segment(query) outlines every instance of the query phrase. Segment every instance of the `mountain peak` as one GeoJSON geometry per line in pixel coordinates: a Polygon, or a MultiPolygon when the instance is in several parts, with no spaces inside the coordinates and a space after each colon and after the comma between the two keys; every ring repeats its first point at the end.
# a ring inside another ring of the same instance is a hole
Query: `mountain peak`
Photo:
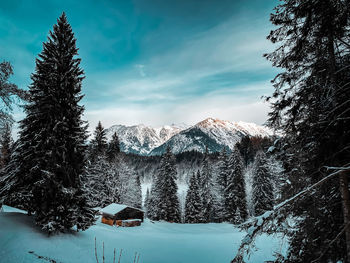
{"type": "Polygon", "coordinates": [[[109,138],[115,131],[119,137],[122,151],[144,155],[155,155],[162,154],[169,145],[174,153],[179,153],[192,150],[203,151],[207,145],[210,152],[220,151],[223,147],[227,147],[231,149],[245,136],[251,136],[268,137],[272,135],[272,131],[265,127],[252,123],[240,122],[232,122],[210,117],[192,126],[181,124],[177,124],[167,125],[156,128],[146,126],[142,124],[133,126],[115,125],[106,130],[109,138]]]}
{"type": "Polygon", "coordinates": [[[226,126],[228,126],[229,121],[224,121],[217,118],[208,118],[204,120],[197,123],[195,126],[200,127],[206,128],[213,127],[219,127],[226,128],[226,126]]]}
{"type": "Polygon", "coordinates": [[[114,125],[107,129],[106,130],[107,138],[110,139],[112,135],[116,132],[119,138],[120,142],[120,146],[121,150],[128,153],[132,153],[144,155],[148,155],[153,149],[163,144],[173,136],[178,133],[185,129],[176,125],[166,126],[155,128],[141,124],[128,126],[124,125],[114,125]]]}

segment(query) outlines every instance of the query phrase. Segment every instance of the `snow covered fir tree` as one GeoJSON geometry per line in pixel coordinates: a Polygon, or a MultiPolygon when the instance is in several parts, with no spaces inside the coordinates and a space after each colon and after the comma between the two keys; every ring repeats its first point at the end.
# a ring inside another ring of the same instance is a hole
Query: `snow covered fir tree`
{"type": "MultiPolygon", "coordinates": [[[[250,233],[244,240],[254,241],[257,235],[266,231],[282,231],[289,237],[290,243],[287,254],[279,256],[279,261],[286,262],[350,262],[350,206],[348,177],[349,173],[349,153],[350,137],[348,128],[350,120],[348,106],[350,100],[349,77],[350,46],[349,29],[350,22],[349,17],[350,5],[348,1],[332,0],[323,1],[283,1],[276,7],[271,15],[271,21],[275,27],[267,38],[278,46],[273,52],[264,56],[282,71],[272,80],[276,91],[267,99],[272,105],[269,121],[270,126],[284,134],[277,146],[280,157],[284,164],[286,181],[285,189],[289,194],[283,202],[279,204],[264,217],[262,221],[254,223],[250,233]],[[293,227],[286,224],[290,217],[298,219],[293,227]]],[[[244,251],[249,250],[249,242],[242,244],[233,262],[242,262],[244,251]]]]}
{"type": "Polygon", "coordinates": [[[116,159],[117,156],[120,152],[120,144],[119,139],[116,133],[114,133],[112,137],[110,143],[109,141],[106,153],[108,160],[111,162],[116,159]]]}
{"type": "Polygon", "coordinates": [[[186,198],[185,209],[185,220],[184,218],[185,223],[200,223],[205,222],[206,218],[204,218],[203,214],[205,211],[203,208],[203,202],[201,198],[201,194],[199,185],[199,181],[201,177],[200,172],[199,170],[196,175],[194,172],[191,178],[186,198]]]}
{"type": "Polygon", "coordinates": [[[168,147],[160,162],[159,169],[156,175],[155,181],[152,187],[150,201],[148,211],[148,215],[150,219],[157,220],[163,220],[173,222],[181,222],[180,206],[179,201],[177,194],[176,174],[177,175],[175,164],[175,160],[170,148],[168,147]]]}
{"type": "Polygon", "coordinates": [[[214,208],[214,193],[213,195],[214,185],[213,174],[209,161],[209,156],[208,148],[206,148],[201,172],[199,179],[200,189],[201,198],[202,202],[202,210],[203,208],[202,214],[204,222],[213,222],[214,218],[215,211],[214,208]]]}
{"type": "Polygon", "coordinates": [[[254,165],[253,173],[252,196],[252,200],[254,212],[254,215],[260,215],[269,210],[273,208],[274,201],[274,197],[273,180],[268,164],[266,156],[263,151],[259,151],[256,155],[254,165]]]}
{"type": "Polygon", "coordinates": [[[134,170],[126,164],[124,159],[125,157],[120,151],[119,141],[117,135],[114,133],[110,141],[108,141],[105,130],[101,122],[99,121],[95,129],[94,134],[89,147],[89,161],[86,172],[83,176],[84,187],[88,193],[89,200],[94,207],[104,207],[112,203],[121,203],[133,206],[134,207],[141,208],[142,202],[140,178],[134,170]]]}
{"type": "Polygon", "coordinates": [[[273,95],[273,109],[270,115],[270,125],[286,134],[285,140],[286,146],[283,150],[291,169],[285,171],[292,177],[301,175],[303,181],[310,185],[318,182],[329,174],[338,173],[314,191],[306,195],[299,203],[295,203],[291,209],[292,215],[304,217],[298,224],[299,231],[291,234],[291,245],[286,260],[297,262],[318,261],[329,262],[343,261],[350,262],[350,206],[348,176],[349,172],[349,153],[350,137],[348,129],[350,117],[347,105],[350,97],[349,80],[349,61],[350,56],[349,35],[350,22],[349,17],[350,6],[348,1],[328,0],[330,1],[312,1],[305,5],[299,1],[295,3],[287,1],[281,3],[271,17],[272,23],[278,27],[269,36],[270,41],[279,43],[280,47],[266,57],[275,65],[282,67],[284,72],[278,75],[274,81],[275,91],[273,95]],[[290,41],[281,41],[289,31],[290,41]],[[281,49],[288,50],[286,54],[281,49]],[[309,209],[311,203],[313,208],[309,209]]]}
{"type": "Polygon", "coordinates": [[[26,108],[26,116],[20,125],[20,137],[13,157],[10,164],[12,170],[8,176],[6,189],[1,192],[9,203],[20,207],[35,215],[36,223],[44,230],[50,233],[65,231],[75,226],[79,230],[85,230],[95,222],[95,211],[89,206],[80,178],[84,172],[86,140],[87,136],[86,125],[81,119],[84,107],[78,104],[82,98],[81,89],[84,76],[83,71],[80,67],[80,59],[76,57],[78,52],[74,35],[65,14],[63,13],[50,33],[47,41],[43,45],[43,50],[36,61],[36,70],[32,77],[32,83],[29,90],[30,100],[26,108]]]}
{"type": "Polygon", "coordinates": [[[246,220],[248,215],[247,210],[245,189],[244,182],[243,172],[244,167],[242,158],[240,152],[236,146],[230,155],[228,162],[228,170],[226,186],[224,190],[225,217],[226,220],[237,224],[241,223],[246,220]]]}
{"type": "Polygon", "coordinates": [[[12,130],[11,123],[6,123],[4,126],[4,127],[0,140],[0,151],[1,155],[0,162],[0,169],[4,169],[9,163],[11,158],[11,154],[13,145],[13,141],[11,133],[12,130]]]}

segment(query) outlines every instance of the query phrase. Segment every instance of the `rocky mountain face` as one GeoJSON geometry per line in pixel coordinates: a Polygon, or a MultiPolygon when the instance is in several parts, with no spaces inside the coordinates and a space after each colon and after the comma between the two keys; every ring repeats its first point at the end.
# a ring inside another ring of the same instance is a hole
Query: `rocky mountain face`
{"type": "Polygon", "coordinates": [[[252,123],[223,121],[218,119],[208,118],[192,126],[178,125],[165,126],[157,128],[154,128],[143,125],[128,126],[120,125],[115,125],[107,130],[107,134],[110,138],[115,131],[119,137],[121,145],[121,150],[128,153],[133,153],[143,155],[160,155],[165,152],[166,148],[170,147],[175,154],[193,150],[203,152],[207,146],[210,153],[220,151],[224,146],[232,150],[234,145],[238,142],[245,136],[269,137],[273,135],[272,131],[265,127],[252,123]]]}
{"type": "Polygon", "coordinates": [[[142,124],[138,125],[131,126],[119,125],[115,125],[107,129],[107,137],[109,140],[116,131],[120,141],[120,146],[122,151],[127,153],[131,153],[143,155],[147,155],[155,148],[163,144],[167,141],[172,137],[187,127],[182,126],[184,125],[178,126],[174,125],[168,126],[163,126],[158,128],[154,128],[149,127],[142,124]]]}

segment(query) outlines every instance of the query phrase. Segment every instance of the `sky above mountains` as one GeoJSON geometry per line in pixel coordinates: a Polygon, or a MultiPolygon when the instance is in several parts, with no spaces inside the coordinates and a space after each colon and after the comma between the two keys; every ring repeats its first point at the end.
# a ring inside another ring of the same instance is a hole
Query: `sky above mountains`
{"type": "MultiPolygon", "coordinates": [[[[234,121],[241,120],[261,124],[266,121],[268,106],[260,97],[273,93],[270,81],[276,73],[269,63],[261,55],[272,50],[272,45],[265,39],[272,27],[269,21],[269,15],[278,0],[240,0],[188,0],[166,1],[162,0],[108,1],[87,0],[83,1],[38,1],[2,0],[0,7],[0,60],[9,60],[14,66],[14,74],[12,81],[22,88],[26,88],[30,83],[30,74],[35,70],[35,59],[42,49],[42,42],[46,40],[48,33],[62,12],[66,12],[76,37],[83,68],[86,75],[83,88],[85,95],[83,102],[86,108],[85,117],[90,123],[91,130],[100,119],[106,127],[119,123],[127,125],[141,123],[155,126],[179,122],[193,124],[208,117],[212,117],[234,121]]],[[[15,116],[18,121],[24,116],[20,110],[16,109],[15,116]]]]}

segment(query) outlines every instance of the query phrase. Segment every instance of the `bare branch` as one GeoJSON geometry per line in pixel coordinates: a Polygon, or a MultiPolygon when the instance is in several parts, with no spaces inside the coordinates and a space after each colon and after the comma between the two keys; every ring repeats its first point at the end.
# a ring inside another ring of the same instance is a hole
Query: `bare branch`
{"type": "Polygon", "coordinates": [[[102,260],[103,258],[103,263],[105,263],[105,259],[104,250],[104,241],[103,244],[103,255],[102,260]]]}
{"type": "Polygon", "coordinates": [[[121,261],[120,262],[122,254],[122,248],[120,251],[119,260],[118,258],[118,263],[122,262],[121,261]]]}
{"type": "Polygon", "coordinates": [[[97,252],[96,243],[96,236],[95,239],[95,255],[97,263],[99,263],[97,252]]]}

